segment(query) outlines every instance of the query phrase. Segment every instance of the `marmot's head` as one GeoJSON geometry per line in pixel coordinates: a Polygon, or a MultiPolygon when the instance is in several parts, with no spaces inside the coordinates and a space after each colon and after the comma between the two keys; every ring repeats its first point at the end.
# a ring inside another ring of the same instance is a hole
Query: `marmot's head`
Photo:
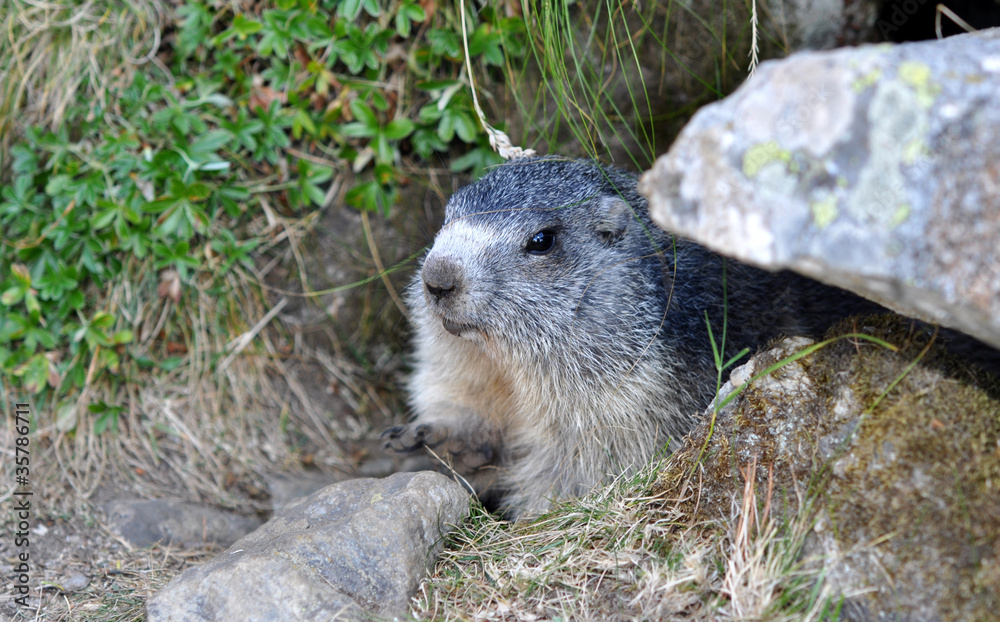
{"type": "Polygon", "coordinates": [[[561,346],[580,348],[608,348],[610,341],[624,347],[634,341],[648,343],[651,325],[656,324],[663,299],[663,263],[656,253],[669,244],[670,237],[650,224],[643,199],[636,194],[634,177],[587,162],[550,157],[518,159],[498,167],[477,182],[456,192],[446,206],[446,221],[424,261],[410,301],[423,311],[420,320],[436,324],[443,338],[458,338],[497,344],[500,352],[520,351],[521,356],[548,356],[561,346]]]}

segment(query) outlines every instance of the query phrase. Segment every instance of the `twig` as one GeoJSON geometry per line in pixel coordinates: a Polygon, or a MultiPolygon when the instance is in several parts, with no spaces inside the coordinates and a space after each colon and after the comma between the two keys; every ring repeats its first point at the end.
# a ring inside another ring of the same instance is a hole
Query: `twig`
{"type": "Polygon", "coordinates": [[[748,78],[752,78],[759,63],[759,53],[758,16],[756,4],[756,0],[752,0],[751,20],[750,18],[752,34],[750,54],[751,58],[748,71],[749,73],[748,78]]]}
{"type": "Polygon", "coordinates": [[[381,260],[378,250],[373,238],[367,211],[361,210],[361,217],[363,229],[372,258],[378,272],[390,296],[405,318],[409,321],[411,320],[409,313],[390,280],[381,260]]]}
{"type": "Polygon", "coordinates": [[[948,16],[956,24],[971,34],[977,30],[969,24],[950,9],[942,4],[937,4],[935,16],[935,31],[937,39],[943,39],[941,19],[942,13],[948,16]]]}
{"type": "Polygon", "coordinates": [[[224,372],[228,367],[232,361],[256,336],[284,307],[287,303],[287,298],[283,297],[269,312],[248,331],[242,334],[227,345],[227,349],[232,350],[217,368],[219,373],[224,372]]]}
{"type": "Polygon", "coordinates": [[[531,149],[523,149],[512,145],[508,136],[503,132],[492,127],[487,121],[478,101],[471,65],[471,60],[468,45],[468,39],[466,29],[465,6],[465,0],[460,0],[460,25],[465,55],[465,62],[474,106],[481,124],[488,135],[491,145],[504,160],[508,160],[523,157],[535,156],[535,151],[531,149]]]}

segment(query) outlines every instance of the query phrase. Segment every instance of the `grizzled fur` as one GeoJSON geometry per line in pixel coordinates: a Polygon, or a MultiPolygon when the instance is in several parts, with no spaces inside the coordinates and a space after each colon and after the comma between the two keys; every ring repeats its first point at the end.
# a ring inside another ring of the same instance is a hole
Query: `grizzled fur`
{"type": "Polygon", "coordinates": [[[753,350],[782,333],[816,335],[841,316],[879,308],[852,295],[789,273],[772,274],[722,259],[699,246],[662,231],[651,222],[633,176],[587,162],[548,157],[515,160],[495,169],[480,181],[457,192],[446,205],[446,220],[407,295],[416,329],[415,369],[409,386],[416,420],[384,432],[388,447],[406,452],[429,447],[476,487],[482,498],[513,516],[545,509],[552,497],[584,494],[597,484],[643,464],[666,445],[687,433],[715,393],[716,373],[705,318],[707,312],[718,341],[723,327],[724,291],[728,293],[727,358],[745,347],[753,350]]]}

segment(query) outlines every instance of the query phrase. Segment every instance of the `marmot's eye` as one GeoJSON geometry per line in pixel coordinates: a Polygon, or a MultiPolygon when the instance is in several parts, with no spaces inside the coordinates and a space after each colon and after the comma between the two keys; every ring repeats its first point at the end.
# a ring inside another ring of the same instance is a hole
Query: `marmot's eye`
{"type": "Polygon", "coordinates": [[[542,255],[549,253],[554,248],[556,236],[555,230],[545,229],[534,234],[529,240],[525,249],[529,254],[542,255]]]}

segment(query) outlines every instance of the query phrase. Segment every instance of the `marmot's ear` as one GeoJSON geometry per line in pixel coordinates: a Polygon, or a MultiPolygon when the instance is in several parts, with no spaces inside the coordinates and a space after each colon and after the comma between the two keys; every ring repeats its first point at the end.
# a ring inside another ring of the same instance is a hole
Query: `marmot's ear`
{"type": "Polygon", "coordinates": [[[605,243],[614,243],[624,237],[626,229],[634,217],[632,207],[619,196],[603,196],[599,198],[598,212],[600,219],[595,227],[605,243]]]}

